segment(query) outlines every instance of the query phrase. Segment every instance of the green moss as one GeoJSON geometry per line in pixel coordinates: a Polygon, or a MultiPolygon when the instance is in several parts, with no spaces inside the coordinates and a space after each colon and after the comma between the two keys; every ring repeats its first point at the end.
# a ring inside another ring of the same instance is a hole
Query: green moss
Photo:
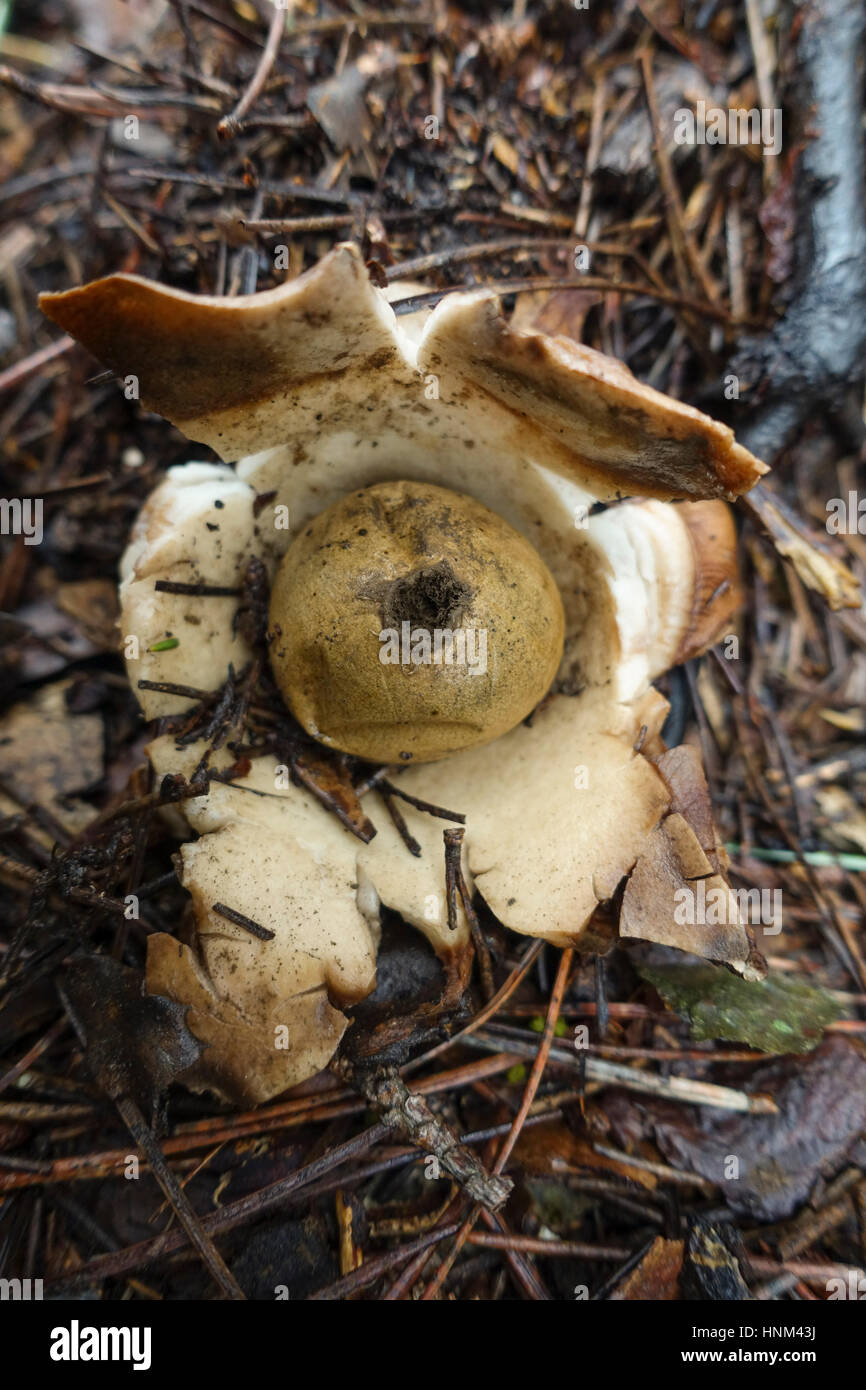
{"type": "Polygon", "coordinates": [[[637,966],[642,977],[654,986],[670,1009],[688,1020],[695,1040],[719,1039],[742,1042],[766,1053],[806,1053],[820,1042],[823,1029],[840,1015],[840,1007],[829,993],[799,980],[772,976],[763,981],[749,982],[718,966],[682,964],[663,967],[637,966]]]}

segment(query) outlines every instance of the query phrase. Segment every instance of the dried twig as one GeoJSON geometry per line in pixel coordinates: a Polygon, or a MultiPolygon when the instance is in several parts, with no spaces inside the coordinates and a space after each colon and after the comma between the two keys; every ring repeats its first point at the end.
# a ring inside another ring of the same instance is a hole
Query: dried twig
{"type": "Polygon", "coordinates": [[[492,1211],[505,1201],[513,1186],[511,1180],[487,1173],[477,1158],[430,1108],[421,1096],[411,1091],[394,1068],[354,1066],[344,1059],[336,1064],[336,1069],[349,1080],[377,1107],[385,1124],[437,1160],[438,1164],[476,1201],[492,1211]]]}
{"type": "Polygon", "coordinates": [[[244,117],[260,96],[277,56],[281,40],[285,32],[287,11],[280,4],[275,4],[265,45],[258,65],[246,90],[231,112],[220,120],[217,127],[217,132],[220,138],[226,140],[234,137],[240,131],[244,117]]]}

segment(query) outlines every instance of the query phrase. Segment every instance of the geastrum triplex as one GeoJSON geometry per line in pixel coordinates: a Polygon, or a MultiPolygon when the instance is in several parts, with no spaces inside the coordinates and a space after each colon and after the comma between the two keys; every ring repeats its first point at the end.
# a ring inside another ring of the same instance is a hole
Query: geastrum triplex
{"type": "MultiPolygon", "coordinates": [[[[724,850],[717,843],[700,767],[691,748],[666,749],[659,735],[667,707],[652,679],[720,638],[738,604],[734,524],[727,504],[766,471],[721,424],[640,384],[622,364],[565,338],[510,327],[489,292],[450,293],[431,313],[398,319],[349,244],[280,288],[236,299],[200,298],[123,274],[41,300],[44,311],[122,377],[137,376],[142,400],[227,461],[172,468],[144,506],[122,564],[122,635],[138,639],[128,672],[148,720],[192,709],[195,700],[146,683],[214,692],[256,656],[236,598],[255,558],[272,583],[268,644],[272,674],[298,721],[320,744],[395,768],[389,775],[401,794],[464,815],[463,875],[510,930],[589,951],[610,940],[612,913],[622,937],[647,935],[758,977],[764,965],[734,907],[722,924],[679,927],[672,908],[677,887],[698,877],[726,892],[724,850]]],[[[381,904],[424,932],[449,972],[465,975],[472,943],[463,910],[448,929],[441,820],[401,799],[403,820],[420,853],[412,854],[372,783],[361,798],[378,831],[360,838],[270,752],[253,757],[244,775],[218,781],[236,754],[165,733],[148,748],[157,777],[208,775],[201,794],[176,803],[185,824],[181,871],[196,914],[197,951],[162,933],[149,938],[147,988],[189,1006],[189,1027],[207,1046],[189,1082],[255,1104],[312,1075],[331,1060],[347,1023],[342,1011],[374,988],[381,904]]]]}

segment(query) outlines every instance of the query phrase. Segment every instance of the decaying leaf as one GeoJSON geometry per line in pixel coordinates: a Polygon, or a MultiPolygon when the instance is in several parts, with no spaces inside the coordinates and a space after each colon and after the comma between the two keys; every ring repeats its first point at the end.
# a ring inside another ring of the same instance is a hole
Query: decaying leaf
{"type": "Polygon", "coordinates": [[[738,1115],[702,1108],[699,1114],[660,1100],[634,1101],[619,1095],[609,1098],[608,1115],[626,1144],[640,1134],[653,1137],[669,1163],[686,1171],[696,1173],[718,1185],[733,1212],[769,1223],[788,1217],[807,1200],[819,1179],[830,1179],[850,1157],[863,1162],[861,1133],[866,1125],[866,1049],[858,1042],[832,1036],[805,1057],[790,1056],[770,1062],[754,1070],[744,1088],[751,1094],[770,1094],[778,1110],[775,1114],[738,1115]]]}
{"type": "Polygon", "coordinates": [[[105,956],[78,957],[67,966],[58,982],[61,995],[85,1052],[87,1071],[110,1099],[130,1098],[145,1117],[153,1116],[160,1094],[198,1060],[202,1049],[185,1022],[186,1008],[167,999],[143,994],[143,982],[138,973],[105,956]]]}
{"type": "Polygon", "coordinates": [[[372,133],[372,124],[365,99],[366,91],[372,80],[394,71],[395,62],[392,50],[381,44],[373,44],[364,53],[358,63],[345,66],[339,73],[309,88],[307,96],[307,105],[338,152],[348,149],[354,152],[361,151],[372,133]]]}
{"type": "Polygon", "coordinates": [[[742,505],[768,533],[778,553],[792,563],[799,577],[808,588],[822,595],[833,610],[861,607],[862,598],[859,583],[848,568],[834,555],[827,544],[816,540],[778,494],[759,484],[750,493],[742,505]]]}
{"type": "Polygon", "coordinates": [[[548,1124],[538,1125],[523,1131],[516,1147],[515,1152],[524,1169],[534,1176],[561,1176],[589,1171],[624,1178],[648,1191],[655,1190],[658,1179],[646,1169],[598,1152],[589,1139],[575,1134],[562,1122],[552,1121],[548,1124]]]}
{"type": "Polygon", "coordinates": [[[640,1261],[614,1288],[609,1297],[611,1301],[672,1301],[680,1298],[679,1279],[683,1261],[684,1242],[680,1240],[667,1240],[658,1236],[640,1261]]]}
{"type": "Polygon", "coordinates": [[[75,620],[85,635],[98,650],[115,651],[117,646],[117,620],[119,613],[117,590],[114,582],[108,578],[94,578],[61,584],[58,588],[57,601],[59,610],[75,620]]]}
{"type": "Polygon", "coordinates": [[[602,302],[603,296],[599,290],[577,288],[552,291],[526,291],[517,295],[510,321],[513,328],[530,329],[555,336],[566,336],[577,342],[581,341],[584,321],[590,309],[602,302]]]}
{"type": "Polygon", "coordinates": [[[68,800],[72,795],[94,786],[103,774],[104,736],[102,717],[96,713],[72,714],[65,698],[73,682],[62,681],[46,685],[28,699],[12,705],[0,720],[0,782],[23,807],[37,802],[55,811],[57,818],[72,830],[81,828],[94,813],[88,805],[68,800]]]}
{"type": "Polygon", "coordinates": [[[165,998],[143,995],[138,973],[105,956],[78,957],[66,969],[58,983],[58,991],[84,1050],[87,1069],[99,1086],[111,1098],[175,1212],[191,1243],[196,1247],[216,1283],[229,1298],[241,1300],[245,1296],[224,1261],[205,1234],[180,1182],[165,1160],[154,1133],[159,1100],[166,1087],[196,1063],[202,1047],[185,1025],[186,1007],[165,998]]]}
{"type": "MultiPolygon", "coordinates": [[[[37,597],[17,609],[15,623],[4,614],[1,655],[4,679],[17,679],[23,682],[41,680],[65,670],[70,664],[94,656],[102,647],[102,637],[86,629],[80,612],[75,614],[60,609],[59,598],[65,587],[60,585],[57,592],[57,602],[46,596],[37,597]]],[[[101,628],[101,615],[96,621],[101,628]]]]}
{"type": "Polygon", "coordinates": [[[671,964],[663,966],[636,963],[641,975],[658,990],[668,1007],[688,1020],[695,1040],[721,1039],[743,1042],[764,1052],[777,1054],[809,1052],[817,1046],[827,1025],[839,1016],[839,1006],[828,992],[783,975],[774,975],[762,980],[745,980],[726,970],[700,963],[671,964]]]}

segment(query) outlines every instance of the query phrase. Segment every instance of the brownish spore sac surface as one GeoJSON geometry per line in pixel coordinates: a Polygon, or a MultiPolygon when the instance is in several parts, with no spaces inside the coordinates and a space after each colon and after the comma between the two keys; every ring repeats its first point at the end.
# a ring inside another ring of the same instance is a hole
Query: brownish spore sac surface
{"type": "Polygon", "coordinates": [[[565,618],[556,584],[537,551],[502,519],[476,500],[437,486],[398,480],[355,491],[316,517],[292,543],[278,571],[271,598],[271,663],[284,697],[303,726],[324,743],[376,762],[432,761],[456,750],[490,741],[519,723],[548,691],[562,656],[565,618]]]}

